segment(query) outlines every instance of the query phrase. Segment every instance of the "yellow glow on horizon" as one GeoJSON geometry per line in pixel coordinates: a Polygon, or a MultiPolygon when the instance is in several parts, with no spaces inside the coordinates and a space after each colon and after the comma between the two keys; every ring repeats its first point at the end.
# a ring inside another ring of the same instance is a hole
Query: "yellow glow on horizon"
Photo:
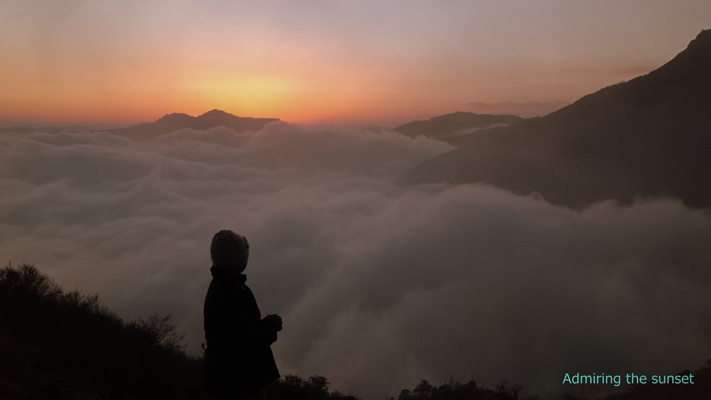
{"type": "Polygon", "coordinates": [[[180,112],[196,116],[212,109],[219,109],[243,117],[268,117],[294,123],[401,123],[456,111],[468,111],[466,103],[479,99],[483,102],[549,100],[576,100],[566,94],[574,87],[582,94],[589,93],[604,84],[614,83],[619,71],[600,67],[600,77],[585,71],[591,82],[581,79],[577,65],[526,65],[528,75],[517,74],[513,66],[494,68],[484,66],[466,73],[456,70],[413,70],[411,65],[370,66],[333,59],[298,60],[285,64],[277,60],[263,60],[259,66],[241,64],[239,59],[221,59],[215,63],[205,56],[186,63],[142,59],[114,68],[104,69],[92,67],[73,68],[69,65],[58,67],[46,73],[24,74],[34,69],[19,64],[0,66],[0,74],[21,78],[8,82],[0,96],[0,106],[7,121],[28,121],[54,123],[104,124],[122,126],[154,121],[167,113],[180,112]]]}
{"type": "Polygon", "coordinates": [[[260,75],[245,75],[243,76],[228,76],[190,82],[184,86],[188,92],[195,93],[196,98],[190,103],[213,104],[215,108],[220,108],[228,110],[239,110],[240,114],[247,116],[267,115],[270,110],[282,108],[285,102],[291,102],[297,97],[298,85],[295,81],[279,77],[260,75]]]}

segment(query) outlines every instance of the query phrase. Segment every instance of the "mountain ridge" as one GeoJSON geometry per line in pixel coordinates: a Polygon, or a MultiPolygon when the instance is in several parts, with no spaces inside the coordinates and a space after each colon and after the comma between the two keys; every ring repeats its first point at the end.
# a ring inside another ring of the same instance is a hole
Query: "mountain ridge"
{"type": "Polygon", "coordinates": [[[281,121],[277,118],[265,118],[239,117],[221,110],[214,109],[195,117],[182,113],[173,113],[167,114],[153,122],[139,124],[131,127],[112,129],[107,130],[108,132],[125,136],[140,140],[151,139],[161,135],[167,134],[179,129],[207,129],[220,126],[224,126],[239,132],[262,129],[268,123],[281,121]]]}
{"type": "Polygon", "coordinates": [[[494,114],[480,114],[458,111],[451,113],[433,117],[428,120],[422,120],[412,121],[394,128],[393,130],[406,136],[413,137],[420,135],[447,142],[456,146],[460,146],[467,142],[472,135],[479,131],[499,126],[506,126],[520,121],[524,118],[515,115],[505,114],[496,115],[494,114]]]}
{"type": "Polygon", "coordinates": [[[711,71],[711,30],[704,30],[681,53],[659,68],[645,75],[598,90],[557,111],[542,117],[527,119],[510,126],[480,132],[464,147],[426,161],[406,172],[402,180],[409,183],[442,182],[456,183],[483,182],[523,195],[538,193],[551,203],[580,209],[597,202],[611,199],[628,205],[640,197],[675,197],[692,207],[711,207],[711,192],[705,183],[711,179],[711,144],[711,76],[705,71],[711,71]]]}

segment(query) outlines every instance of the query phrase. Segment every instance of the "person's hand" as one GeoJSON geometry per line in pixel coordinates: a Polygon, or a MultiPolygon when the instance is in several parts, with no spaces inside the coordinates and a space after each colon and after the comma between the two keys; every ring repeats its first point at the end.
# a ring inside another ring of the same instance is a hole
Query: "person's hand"
{"type": "Polygon", "coordinates": [[[265,317],[264,320],[269,326],[277,332],[281,331],[283,329],[282,327],[283,323],[282,322],[282,318],[278,315],[274,314],[270,314],[265,317]]]}

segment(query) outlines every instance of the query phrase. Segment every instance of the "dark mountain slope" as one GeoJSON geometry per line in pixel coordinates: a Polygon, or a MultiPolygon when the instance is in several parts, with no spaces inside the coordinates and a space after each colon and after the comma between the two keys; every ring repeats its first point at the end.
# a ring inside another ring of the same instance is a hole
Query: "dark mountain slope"
{"type": "Polygon", "coordinates": [[[405,182],[485,182],[520,194],[539,193],[551,203],[578,208],[606,199],[614,199],[627,204],[637,197],[668,196],[680,198],[688,205],[696,207],[711,206],[711,109],[711,30],[705,30],[681,53],[662,67],[644,76],[605,88],[545,117],[529,119],[505,128],[499,128],[480,132],[465,147],[424,162],[406,173],[405,182]]]}
{"type": "Polygon", "coordinates": [[[193,129],[206,129],[214,127],[223,126],[239,132],[251,130],[258,130],[264,127],[267,123],[280,121],[275,118],[262,118],[240,117],[225,112],[220,110],[213,110],[194,118],[186,114],[178,113],[169,114],[164,116],[152,123],[145,123],[126,128],[112,129],[108,130],[109,132],[126,136],[136,139],[151,139],[164,134],[170,133],[176,130],[188,128],[193,129]]]}

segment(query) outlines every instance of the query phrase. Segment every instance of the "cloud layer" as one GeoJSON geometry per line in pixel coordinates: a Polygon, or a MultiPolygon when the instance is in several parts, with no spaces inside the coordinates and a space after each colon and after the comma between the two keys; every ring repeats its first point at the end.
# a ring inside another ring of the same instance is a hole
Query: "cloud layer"
{"type": "Polygon", "coordinates": [[[173,314],[191,350],[198,351],[202,338],[202,303],[209,280],[209,242],[214,231],[230,228],[250,238],[251,260],[246,272],[263,314],[280,313],[285,327],[274,349],[282,374],[326,375],[334,388],[375,399],[415,385],[422,378],[435,381],[472,378],[491,387],[503,378],[522,383],[533,392],[546,393],[564,389],[560,383],[565,373],[672,373],[699,366],[711,353],[711,248],[711,217],[704,211],[690,210],[673,200],[657,200],[623,208],[608,202],[577,212],[482,185],[398,186],[398,174],[419,162],[452,149],[449,145],[420,137],[413,139],[390,132],[312,129],[275,122],[259,132],[236,133],[226,128],[178,131],[144,144],[106,133],[4,134],[0,136],[0,244],[5,260],[34,263],[67,288],[100,293],[105,303],[125,317],[143,317],[154,311],[173,314]]]}

